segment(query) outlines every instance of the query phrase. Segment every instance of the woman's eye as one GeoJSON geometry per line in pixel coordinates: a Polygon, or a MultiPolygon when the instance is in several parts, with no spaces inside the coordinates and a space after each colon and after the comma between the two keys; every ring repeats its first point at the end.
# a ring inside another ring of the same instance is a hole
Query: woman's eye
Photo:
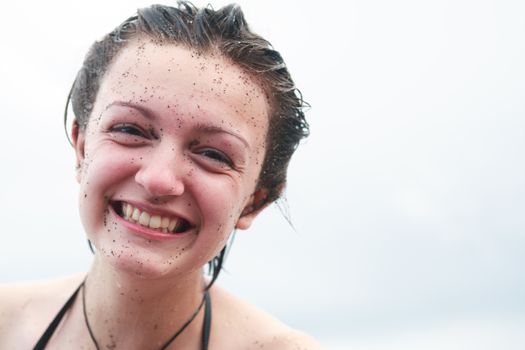
{"type": "Polygon", "coordinates": [[[110,129],[111,132],[117,132],[131,135],[136,136],[144,137],[146,136],[142,130],[137,127],[130,124],[121,124],[115,126],[110,129]]]}
{"type": "Polygon", "coordinates": [[[200,152],[200,153],[205,156],[215,161],[217,161],[225,164],[231,167],[233,166],[232,162],[229,157],[228,157],[223,153],[219,151],[212,149],[206,149],[200,152]]]}

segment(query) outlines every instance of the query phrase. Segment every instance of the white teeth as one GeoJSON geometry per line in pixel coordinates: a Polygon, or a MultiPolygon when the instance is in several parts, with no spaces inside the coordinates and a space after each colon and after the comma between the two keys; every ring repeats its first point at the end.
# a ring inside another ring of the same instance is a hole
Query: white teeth
{"type": "Polygon", "coordinates": [[[143,226],[148,226],[149,224],[150,219],[150,215],[146,212],[142,212],[140,215],[138,222],[143,226]]]}
{"type": "Polygon", "coordinates": [[[124,203],[123,201],[122,206],[122,212],[125,218],[128,219],[129,217],[129,215],[127,215],[127,207],[128,207],[127,203],[124,203]]]}
{"type": "Polygon", "coordinates": [[[159,215],[152,215],[146,212],[141,211],[129,204],[122,202],[122,212],[125,219],[129,221],[138,223],[143,226],[158,230],[165,233],[173,233],[175,229],[178,225],[181,219],[173,218],[163,217],[159,215]]]}
{"type": "Polygon", "coordinates": [[[161,226],[163,229],[167,229],[169,227],[170,219],[166,217],[163,217],[161,222],[161,226]]]}
{"type": "Polygon", "coordinates": [[[176,219],[171,219],[169,223],[168,230],[168,231],[172,232],[175,228],[177,224],[178,220],[176,219]]]}
{"type": "Polygon", "coordinates": [[[161,225],[161,217],[157,215],[151,217],[149,223],[149,227],[152,228],[156,229],[160,227],[161,225]]]}

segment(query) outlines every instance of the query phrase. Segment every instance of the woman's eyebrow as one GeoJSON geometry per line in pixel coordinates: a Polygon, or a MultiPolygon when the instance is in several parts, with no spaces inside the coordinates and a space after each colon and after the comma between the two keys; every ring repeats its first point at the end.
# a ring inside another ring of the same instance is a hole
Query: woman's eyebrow
{"type": "Polygon", "coordinates": [[[150,109],[146,107],[132,102],[120,101],[114,101],[106,106],[105,110],[107,110],[112,107],[114,106],[118,106],[131,108],[136,110],[140,112],[143,116],[150,120],[157,119],[157,116],[155,112],[150,109]]]}
{"type": "Polygon", "coordinates": [[[246,147],[246,148],[250,149],[250,147],[247,141],[239,134],[235,133],[235,132],[221,127],[213,124],[208,124],[201,123],[197,124],[196,129],[203,132],[212,134],[225,133],[230,135],[236,138],[243,143],[246,147]]]}

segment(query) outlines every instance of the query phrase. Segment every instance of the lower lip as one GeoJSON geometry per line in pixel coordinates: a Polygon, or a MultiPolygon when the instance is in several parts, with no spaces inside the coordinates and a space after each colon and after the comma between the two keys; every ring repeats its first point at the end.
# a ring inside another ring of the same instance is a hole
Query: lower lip
{"type": "Polygon", "coordinates": [[[139,224],[133,223],[126,220],[117,214],[111,206],[109,206],[111,211],[119,222],[130,231],[133,233],[148,239],[150,240],[165,241],[169,241],[179,239],[185,237],[192,231],[190,230],[180,234],[169,234],[150,229],[139,224]]]}

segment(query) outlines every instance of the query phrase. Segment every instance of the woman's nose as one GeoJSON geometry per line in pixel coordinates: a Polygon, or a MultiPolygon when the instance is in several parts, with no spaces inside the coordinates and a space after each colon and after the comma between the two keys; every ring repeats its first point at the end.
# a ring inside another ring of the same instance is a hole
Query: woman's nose
{"type": "Polygon", "coordinates": [[[141,164],[140,168],[135,175],[135,181],[145,189],[150,194],[155,197],[168,196],[178,196],[182,195],[184,191],[183,173],[182,169],[183,167],[182,157],[177,157],[175,152],[159,149],[153,151],[141,160],[141,164]]]}

